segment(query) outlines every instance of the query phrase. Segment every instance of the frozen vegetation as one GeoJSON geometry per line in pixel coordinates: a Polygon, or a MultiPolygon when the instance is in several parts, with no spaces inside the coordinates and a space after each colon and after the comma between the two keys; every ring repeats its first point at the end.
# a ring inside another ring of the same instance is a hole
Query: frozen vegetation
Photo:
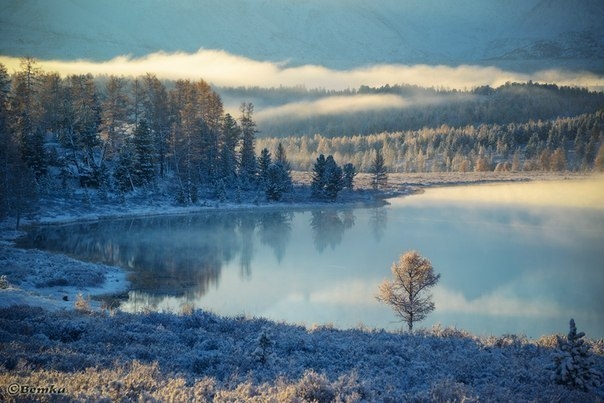
{"type": "MultiPolygon", "coordinates": [[[[0,284],[0,400],[33,398],[27,394],[8,395],[7,385],[15,384],[50,392],[57,391],[72,400],[230,401],[603,401],[604,391],[600,377],[604,370],[604,340],[589,340],[572,327],[568,337],[549,336],[534,340],[522,336],[476,337],[462,330],[437,327],[410,334],[363,328],[340,330],[328,325],[303,326],[241,316],[230,319],[183,305],[179,313],[125,313],[100,306],[93,296],[127,288],[123,272],[108,266],[80,262],[67,257],[36,250],[20,250],[10,242],[20,233],[5,229],[0,247],[0,272],[5,275],[0,284]]],[[[303,198],[296,199],[295,195],[280,204],[265,202],[255,203],[247,196],[241,204],[200,202],[192,206],[175,206],[169,199],[140,202],[132,199],[122,206],[94,203],[89,206],[75,203],[51,206],[32,220],[45,223],[122,215],[153,214],[222,208],[249,208],[305,205],[303,198]]],[[[525,176],[497,176],[476,173],[470,176],[424,174],[403,178],[391,174],[388,191],[396,192],[408,186],[500,180],[528,180],[525,176]]],[[[344,192],[338,203],[355,202],[355,195],[344,192]]],[[[358,184],[365,188],[370,177],[359,176],[358,184]]],[[[55,399],[56,395],[36,395],[36,399],[55,399]]],[[[293,175],[297,182],[306,183],[304,177],[293,175]]],[[[376,195],[366,190],[366,201],[376,195]]]]}
{"type": "MultiPolygon", "coordinates": [[[[137,314],[103,311],[60,310],[50,312],[38,307],[15,306],[0,309],[0,340],[3,347],[0,351],[0,385],[20,384],[35,387],[53,387],[70,398],[78,400],[171,401],[501,401],[599,401],[604,399],[604,387],[592,386],[584,389],[557,383],[550,367],[557,356],[556,337],[531,340],[511,335],[500,337],[478,338],[459,330],[439,327],[411,334],[362,329],[342,331],[326,326],[305,327],[246,317],[224,318],[208,312],[183,309],[181,314],[157,313],[137,314]]],[[[603,343],[586,340],[584,346],[590,349],[593,370],[604,370],[603,343]]],[[[2,400],[11,398],[3,388],[2,400]]]]}

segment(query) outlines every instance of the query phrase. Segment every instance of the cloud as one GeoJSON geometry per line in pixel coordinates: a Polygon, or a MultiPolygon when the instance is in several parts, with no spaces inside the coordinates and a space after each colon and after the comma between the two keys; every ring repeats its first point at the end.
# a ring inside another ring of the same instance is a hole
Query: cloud
{"type": "MultiPolygon", "coordinates": [[[[604,77],[586,72],[573,72],[558,70],[549,70],[526,74],[502,70],[496,67],[464,65],[459,66],[383,64],[368,66],[347,70],[335,70],[316,65],[290,66],[286,61],[280,62],[258,61],[219,50],[201,49],[194,53],[176,52],[172,53],[158,52],[142,57],[120,56],[107,61],[98,62],[86,60],[63,61],[57,60],[40,60],[40,66],[46,71],[55,71],[63,75],[92,73],[96,75],[109,74],[132,76],[153,73],[159,77],[171,79],[202,79],[219,86],[258,86],[263,87],[296,86],[302,85],[311,88],[322,88],[338,90],[349,88],[357,88],[362,85],[377,86],[388,84],[408,84],[426,87],[438,87],[464,89],[485,85],[498,86],[508,81],[525,82],[529,80],[566,85],[574,85],[592,88],[604,88],[604,77]]],[[[0,61],[12,71],[19,69],[19,59],[0,55],[0,61]]]]}
{"type": "Polygon", "coordinates": [[[290,117],[302,118],[313,116],[346,113],[353,113],[361,111],[368,111],[389,108],[401,108],[409,106],[411,102],[399,96],[390,94],[375,94],[371,95],[337,96],[327,97],[313,101],[306,101],[290,103],[276,107],[266,108],[260,111],[256,115],[256,120],[263,121],[283,117],[290,117]]]}
{"type": "Polygon", "coordinates": [[[562,308],[557,305],[555,301],[545,299],[533,298],[522,298],[510,294],[502,289],[493,292],[475,299],[469,300],[460,292],[453,291],[443,286],[435,287],[433,294],[433,299],[439,313],[462,313],[495,316],[528,317],[559,317],[563,311],[562,308]]]}
{"type": "Polygon", "coordinates": [[[502,205],[533,207],[540,210],[546,207],[559,207],[604,210],[604,175],[595,175],[584,179],[573,181],[550,181],[523,183],[509,183],[505,184],[441,188],[428,190],[421,198],[410,198],[400,201],[407,205],[425,205],[429,203],[441,203],[445,201],[454,204],[466,206],[471,204],[502,205]]]}

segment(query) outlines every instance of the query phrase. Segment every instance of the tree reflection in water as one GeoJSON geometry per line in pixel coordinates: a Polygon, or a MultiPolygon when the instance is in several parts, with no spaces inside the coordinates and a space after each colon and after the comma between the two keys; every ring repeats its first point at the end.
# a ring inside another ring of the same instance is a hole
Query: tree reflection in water
{"type": "MultiPolygon", "coordinates": [[[[130,271],[131,291],[140,297],[144,294],[153,294],[147,297],[159,300],[162,296],[193,297],[203,296],[211,285],[218,285],[222,268],[239,255],[242,276],[250,277],[254,248],[254,240],[258,231],[262,242],[272,247],[278,260],[282,258],[291,237],[291,221],[293,216],[291,212],[272,211],[261,213],[239,212],[227,212],[177,216],[152,217],[103,221],[99,222],[36,228],[19,241],[19,247],[42,249],[66,254],[79,259],[123,267],[130,271]]],[[[146,301],[153,306],[153,300],[146,301]]]]}

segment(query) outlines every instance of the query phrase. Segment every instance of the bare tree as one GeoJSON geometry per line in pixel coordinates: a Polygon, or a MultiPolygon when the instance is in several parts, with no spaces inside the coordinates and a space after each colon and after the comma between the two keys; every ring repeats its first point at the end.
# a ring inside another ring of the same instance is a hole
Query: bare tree
{"type": "Polygon", "coordinates": [[[431,262],[414,251],[408,251],[400,256],[398,262],[393,263],[391,268],[394,278],[392,281],[384,280],[379,287],[379,293],[376,298],[392,307],[396,314],[406,321],[410,332],[413,330],[413,324],[424,319],[427,315],[435,309],[435,305],[431,300],[431,295],[426,293],[427,289],[437,284],[440,278],[440,274],[435,274],[431,262]]]}

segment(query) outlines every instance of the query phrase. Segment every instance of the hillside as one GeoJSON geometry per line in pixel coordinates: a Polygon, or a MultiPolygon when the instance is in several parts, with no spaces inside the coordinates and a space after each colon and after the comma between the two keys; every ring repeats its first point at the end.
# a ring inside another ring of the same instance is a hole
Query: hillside
{"type": "Polygon", "coordinates": [[[601,23],[604,12],[604,3],[597,0],[584,0],[572,3],[561,0],[496,1],[462,0],[453,8],[445,0],[413,1],[381,0],[370,2],[359,0],[309,0],[305,2],[245,0],[224,1],[212,0],[201,2],[186,0],[170,2],[159,0],[141,2],[68,0],[5,0],[0,5],[0,56],[29,56],[45,59],[81,59],[106,60],[121,55],[143,56],[155,52],[195,52],[199,49],[217,49],[257,60],[286,61],[292,65],[314,64],[337,69],[343,69],[380,63],[446,65],[474,64],[495,66],[518,71],[529,71],[553,68],[604,72],[604,28],[601,23]]]}

